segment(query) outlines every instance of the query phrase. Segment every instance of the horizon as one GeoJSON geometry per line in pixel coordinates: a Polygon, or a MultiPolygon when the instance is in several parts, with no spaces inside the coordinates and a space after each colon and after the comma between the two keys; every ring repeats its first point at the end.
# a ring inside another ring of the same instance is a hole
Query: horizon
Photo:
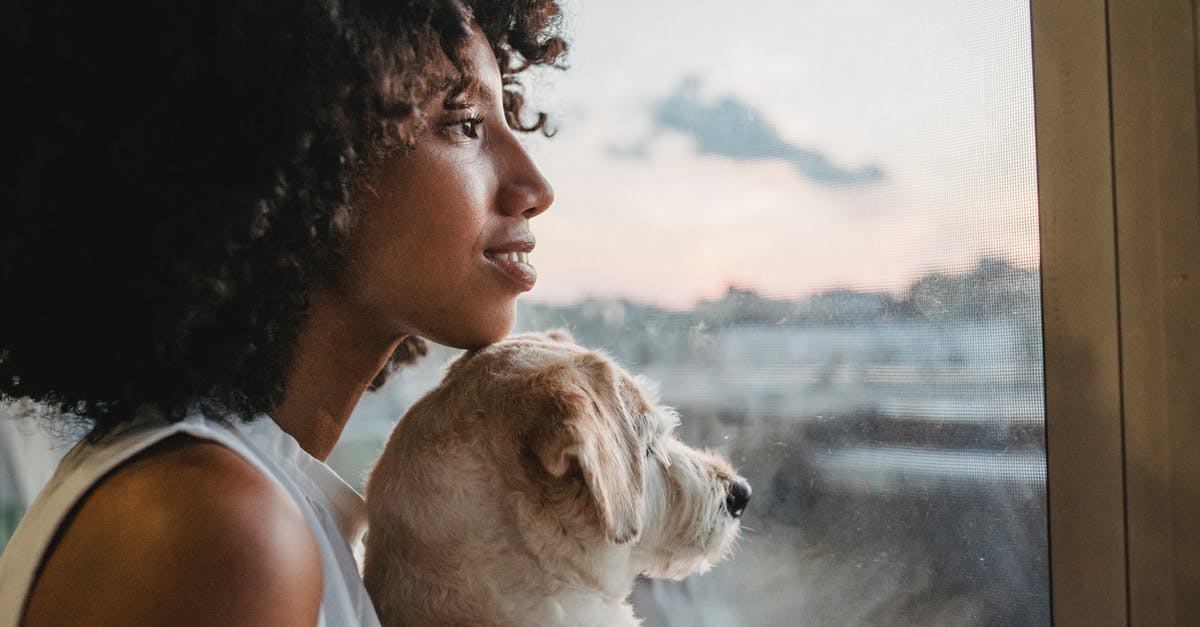
{"type": "Polygon", "coordinates": [[[521,296],[520,302],[530,306],[567,307],[587,302],[610,301],[622,301],[638,306],[651,307],[679,313],[690,311],[703,304],[720,301],[735,292],[746,292],[767,300],[782,302],[799,302],[836,293],[872,294],[883,295],[901,301],[908,291],[921,281],[934,276],[941,276],[952,279],[968,277],[980,271],[986,264],[998,262],[1006,265],[1015,272],[1031,272],[1040,273],[1040,266],[1036,264],[1029,266],[1020,265],[1008,259],[984,256],[977,260],[975,265],[965,270],[958,268],[949,271],[933,270],[912,279],[897,290],[883,289],[870,285],[862,284],[841,286],[837,285],[801,293],[790,292],[778,293],[763,290],[754,284],[728,282],[715,296],[699,297],[685,305],[665,304],[651,300],[644,300],[624,293],[583,293],[565,300],[538,299],[533,291],[521,296]]]}

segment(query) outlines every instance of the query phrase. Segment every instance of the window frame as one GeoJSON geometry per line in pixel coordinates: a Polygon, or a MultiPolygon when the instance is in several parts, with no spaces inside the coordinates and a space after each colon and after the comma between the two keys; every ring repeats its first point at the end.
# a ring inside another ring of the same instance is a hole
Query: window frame
{"type": "Polygon", "coordinates": [[[1200,465],[1190,463],[1200,449],[1200,391],[1194,381],[1200,365],[1200,141],[1198,135],[1197,0],[1093,0],[1071,3],[1031,0],[1031,13],[1042,256],[1051,609],[1055,625],[1200,625],[1200,465]]]}

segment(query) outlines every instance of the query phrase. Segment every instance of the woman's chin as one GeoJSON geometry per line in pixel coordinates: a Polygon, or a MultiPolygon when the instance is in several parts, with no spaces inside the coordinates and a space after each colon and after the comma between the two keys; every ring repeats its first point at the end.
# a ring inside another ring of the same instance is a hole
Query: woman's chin
{"type": "Polygon", "coordinates": [[[515,320],[515,304],[498,311],[494,310],[482,316],[465,317],[456,324],[437,325],[438,327],[419,334],[423,338],[448,347],[469,350],[489,345],[506,337],[512,330],[515,320]]]}

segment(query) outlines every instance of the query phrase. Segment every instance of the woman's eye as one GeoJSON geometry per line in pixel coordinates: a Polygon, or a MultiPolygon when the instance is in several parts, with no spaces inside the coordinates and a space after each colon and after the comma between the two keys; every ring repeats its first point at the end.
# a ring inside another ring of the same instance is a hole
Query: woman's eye
{"type": "Polygon", "coordinates": [[[445,129],[449,132],[470,139],[479,139],[480,127],[484,120],[483,116],[473,116],[466,118],[450,121],[445,124],[445,129]]]}

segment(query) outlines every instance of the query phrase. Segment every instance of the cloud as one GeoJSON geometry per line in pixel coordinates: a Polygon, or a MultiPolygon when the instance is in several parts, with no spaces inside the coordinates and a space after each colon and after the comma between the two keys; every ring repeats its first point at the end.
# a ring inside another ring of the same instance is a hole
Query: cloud
{"type": "Polygon", "coordinates": [[[653,109],[653,129],[651,136],[632,146],[610,149],[613,154],[626,157],[643,157],[654,135],[665,130],[679,132],[694,138],[697,153],[721,156],[740,161],[776,159],[787,161],[802,175],[819,183],[834,185],[854,185],[880,182],[886,177],[879,165],[871,164],[857,168],[845,168],[835,165],[824,153],[795,145],[782,138],[773,126],[768,123],[756,108],[728,94],[708,105],[698,99],[700,80],[689,76],[671,93],[658,102],[653,109]]]}

